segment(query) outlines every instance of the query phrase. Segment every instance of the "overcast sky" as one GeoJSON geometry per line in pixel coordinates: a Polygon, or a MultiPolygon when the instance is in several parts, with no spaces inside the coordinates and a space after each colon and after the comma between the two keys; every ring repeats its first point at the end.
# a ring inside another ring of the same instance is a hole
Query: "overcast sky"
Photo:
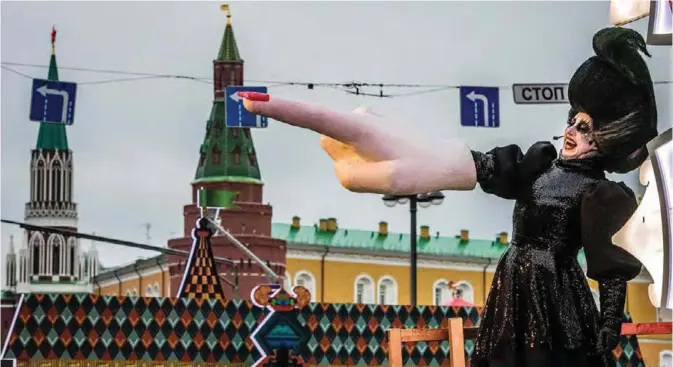
{"type": "MultiPolygon", "coordinates": [[[[608,23],[608,2],[577,2],[359,2],[231,3],[234,29],[249,85],[263,85],[259,81],[350,82],[507,86],[516,83],[567,82],[577,66],[591,55],[591,36],[608,23]]],[[[68,139],[75,158],[75,199],[79,206],[79,231],[137,241],[145,241],[144,223],[152,223],[150,244],[164,246],[167,239],[182,231],[182,207],[190,201],[190,187],[212,102],[212,85],[188,80],[155,79],[130,82],[81,85],[78,91],[75,126],[68,127],[68,139]]],[[[58,29],[56,52],[60,66],[211,77],[226,19],[217,2],[2,2],[1,9],[1,61],[48,65],[51,27],[58,29]]],[[[386,208],[378,196],[352,194],[339,186],[327,155],[320,149],[317,135],[272,122],[268,129],[253,132],[265,186],[264,199],[273,205],[275,222],[289,222],[297,214],[308,226],[322,217],[336,217],[341,228],[375,229],[379,220],[389,221],[391,231],[408,231],[409,216],[406,207],[386,208]]],[[[512,143],[523,146],[561,134],[567,114],[567,105],[514,106],[510,88],[501,89],[501,128],[461,128],[458,90],[391,99],[355,96],[333,89],[286,86],[270,88],[270,94],[350,110],[362,104],[424,132],[443,137],[459,136],[468,140],[475,150],[512,143]]],[[[1,218],[23,220],[28,193],[30,151],[36,144],[38,125],[28,120],[31,80],[2,70],[1,137],[1,218]]],[[[470,229],[473,237],[492,238],[496,232],[511,230],[512,203],[477,192],[447,193],[443,206],[420,210],[418,221],[445,235],[454,235],[462,228],[470,229]]],[[[98,244],[104,265],[124,264],[151,253],[98,244]]],[[[650,67],[654,80],[671,80],[669,47],[651,47],[650,67]]],[[[96,81],[125,77],[61,69],[60,80],[77,82],[96,81]]],[[[656,86],[661,127],[671,124],[669,85],[656,86]]],[[[20,239],[20,230],[2,224],[2,257],[6,252],[10,233],[20,239]]],[[[47,69],[8,66],[32,77],[45,78],[47,69]]],[[[410,89],[385,89],[384,93],[409,93],[410,89]]],[[[632,25],[646,33],[645,20],[632,25]]]]}

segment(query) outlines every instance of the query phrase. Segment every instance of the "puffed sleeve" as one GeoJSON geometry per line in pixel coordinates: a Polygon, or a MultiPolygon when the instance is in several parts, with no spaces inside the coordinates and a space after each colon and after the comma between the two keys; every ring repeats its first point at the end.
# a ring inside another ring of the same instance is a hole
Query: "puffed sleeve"
{"type": "Polygon", "coordinates": [[[637,259],[625,250],[612,243],[612,237],[628,220],[633,214],[638,206],[634,193],[623,183],[605,181],[600,183],[583,197],[581,206],[582,234],[582,240],[587,262],[587,276],[599,283],[602,326],[612,329],[616,332],[620,331],[623,314],[627,281],[633,279],[640,273],[641,265],[637,259]]]}
{"type": "Polygon", "coordinates": [[[485,153],[472,151],[477,173],[477,181],[484,192],[508,199],[516,199],[522,187],[526,186],[534,177],[548,167],[557,156],[556,148],[549,142],[539,142],[531,146],[524,156],[518,145],[510,145],[503,147],[497,147],[485,153]]]}

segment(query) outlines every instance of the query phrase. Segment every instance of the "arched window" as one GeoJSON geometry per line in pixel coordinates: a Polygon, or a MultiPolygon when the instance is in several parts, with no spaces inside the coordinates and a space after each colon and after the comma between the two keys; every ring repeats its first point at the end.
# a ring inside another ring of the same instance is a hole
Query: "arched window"
{"type": "Polygon", "coordinates": [[[448,281],[444,279],[440,279],[433,284],[433,297],[434,305],[439,305],[437,306],[446,305],[452,298],[452,293],[448,281]]]}
{"type": "Polygon", "coordinates": [[[145,292],[145,296],[147,297],[151,297],[153,296],[152,287],[149,285],[148,285],[145,292]]]}
{"type": "Polygon", "coordinates": [[[213,165],[219,165],[221,161],[221,150],[217,147],[219,146],[215,145],[212,150],[211,154],[212,154],[211,160],[213,165]]]}
{"type": "Polygon", "coordinates": [[[51,167],[51,201],[60,201],[64,198],[61,197],[61,187],[62,185],[61,178],[62,180],[61,162],[58,158],[57,154],[52,162],[51,167]]]}
{"type": "Polygon", "coordinates": [[[241,150],[239,146],[237,145],[233,148],[232,153],[232,160],[234,165],[240,165],[241,163],[241,150]]]}
{"type": "Polygon", "coordinates": [[[592,289],[591,290],[591,291],[593,298],[598,310],[600,311],[600,294],[598,290],[592,289]]]}
{"type": "Polygon", "coordinates": [[[31,275],[37,275],[41,274],[44,270],[42,267],[43,264],[42,259],[43,254],[42,254],[45,244],[43,235],[39,232],[32,232],[29,245],[31,253],[32,259],[32,270],[31,275]]]}
{"type": "Polygon", "coordinates": [[[394,305],[398,304],[398,293],[397,284],[394,278],[390,276],[386,276],[379,279],[378,288],[378,303],[385,305],[394,305]]]}
{"type": "Polygon", "coordinates": [[[44,195],[44,191],[45,185],[44,187],[45,178],[44,174],[45,164],[44,160],[40,157],[37,163],[37,179],[36,183],[37,187],[37,198],[36,196],[37,201],[43,201],[45,200],[44,195]]]}
{"type": "Polygon", "coordinates": [[[464,300],[470,303],[474,303],[474,291],[472,286],[469,282],[465,281],[458,281],[455,286],[453,295],[455,298],[459,298],[464,300]]]}
{"type": "Polygon", "coordinates": [[[314,300],[315,298],[315,278],[310,272],[306,271],[300,271],[296,273],[294,281],[295,286],[301,286],[305,288],[309,291],[311,295],[311,299],[314,300]]]}
{"type": "Polygon", "coordinates": [[[372,277],[366,274],[362,274],[357,276],[354,283],[354,302],[358,304],[375,304],[375,296],[374,281],[372,277]]]}
{"type": "Polygon", "coordinates": [[[62,258],[62,253],[64,253],[64,244],[62,240],[62,236],[58,235],[53,235],[49,237],[50,246],[52,253],[52,275],[59,275],[61,272],[63,266],[65,266],[64,262],[62,258]]]}
{"type": "Polygon", "coordinates": [[[660,352],[660,360],[659,365],[662,367],[673,367],[673,351],[669,350],[665,350],[660,352]]]}
{"type": "Polygon", "coordinates": [[[152,292],[155,297],[161,296],[160,292],[160,288],[158,283],[154,282],[156,283],[153,286],[153,292],[152,292]]]}

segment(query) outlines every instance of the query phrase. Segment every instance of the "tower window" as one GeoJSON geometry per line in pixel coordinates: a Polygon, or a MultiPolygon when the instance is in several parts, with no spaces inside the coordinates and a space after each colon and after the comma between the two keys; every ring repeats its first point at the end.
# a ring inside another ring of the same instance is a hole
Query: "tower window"
{"type": "Polygon", "coordinates": [[[256,164],[256,157],[255,153],[250,153],[248,156],[249,161],[250,165],[255,166],[256,164]]]}
{"type": "Polygon", "coordinates": [[[37,244],[33,247],[32,251],[32,255],[33,265],[32,274],[39,274],[40,270],[39,269],[40,260],[39,255],[39,247],[37,244]]]}
{"type": "Polygon", "coordinates": [[[239,129],[235,128],[230,129],[231,131],[231,135],[233,138],[237,138],[239,135],[239,129]]]}
{"type": "Polygon", "coordinates": [[[221,163],[221,151],[216,145],[212,150],[212,158],[211,160],[213,164],[218,165],[221,163]]]}
{"type": "Polygon", "coordinates": [[[251,134],[250,129],[246,128],[247,129],[243,129],[244,133],[244,134],[247,138],[251,138],[251,134]]]}
{"type": "Polygon", "coordinates": [[[214,129],[215,131],[215,136],[217,137],[221,136],[222,130],[222,123],[220,122],[216,122],[215,125],[214,129]]]}
{"type": "Polygon", "coordinates": [[[52,266],[53,264],[52,274],[58,275],[60,272],[61,259],[60,256],[61,255],[60,250],[60,242],[56,239],[53,244],[52,251],[52,266]]]}
{"type": "Polygon", "coordinates": [[[44,165],[45,167],[44,161],[40,159],[37,164],[37,183],[36,181],[37,189],[37,201],[43,201],[44,199],[44,194],[43,190],[44,184],[44,165]]]}
{"type": "Polygon", "coordinates": [[[236,165],[240,165],[241,163],[241,150],[239,146],[237,144],[232,151],[232,156],[233,164],[236,165]]]}
{"type": "Polygon", "coordinates": [[[199,166],[203,166],[205,159],[205,155],[204,153],[200,153],[199,160],[198,166],[199,164],[199,166]]]}
{"type": "Polygon", "coordinates": [[[71,272],[70,270],[70,275],[76,275],[74,269],[75,271],[75,249],[74,247],[70,247],[69,251],[70,253],[70,266],[71,272]]]}

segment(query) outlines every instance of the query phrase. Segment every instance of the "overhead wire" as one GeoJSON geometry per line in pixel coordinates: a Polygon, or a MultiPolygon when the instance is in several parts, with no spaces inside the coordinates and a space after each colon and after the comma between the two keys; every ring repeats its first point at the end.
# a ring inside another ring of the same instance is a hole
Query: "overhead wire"
{"type": "MultiPolygon", "coordinates": [[[[393,83],[376,83],[351,81],[347,82],[326,82],[263,80],[246,79],[246,82],[265,85],[269,88],[289,86],[302,86],[312,90],[317,87],[331,88],[348,94],[384,98],[405,97],[409,96],[433,93],[460,88],[460,85],[393,83]],[[396,88],[405,89],[424,89],[400,93],[385,93],[383,88],[388,89],[396,88]]],[[[102,80],[77,82],[81,85],[96,85],[123,82],[132,82],[151,79],[175,79],[188,80],[208,84],[213,84],[212,77],[203,77],[175,74],[166,74],[119,70],[78,67],[70,67],[58,66],[62,70],[66,70],[127,76],[126,78],[108,79],[102,80]]],[[[30,75],[25,74],[7,66],[42,68],[49,68],[50,65],[13,62],[4,62],[0,63],[3,69],[26,78],[33,79],[30,75]]],[[[669,84],[673,81],[654,81],[655,85],[669,84]]],[[[502,89],[511,89],[510,85],[493,86],[502,89]]]]}

